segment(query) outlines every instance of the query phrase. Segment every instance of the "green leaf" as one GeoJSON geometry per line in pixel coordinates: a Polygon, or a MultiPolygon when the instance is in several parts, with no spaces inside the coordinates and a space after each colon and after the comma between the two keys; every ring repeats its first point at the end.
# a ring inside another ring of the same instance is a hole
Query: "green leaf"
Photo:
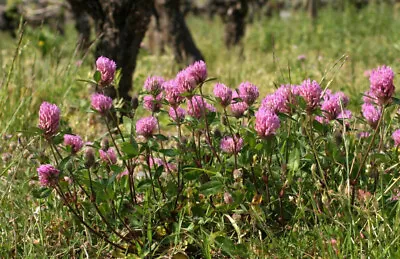
{"type": "Polygon", "coordinates": [[[42,199],[48,197],[51,193],[52,189],[46,188],[47,187],[42,187],[38,189],[33,189],[32,192],[33,197],[37,199],[42,199]]]}
{"type": "Polygon", "coordinates": [[[191,171],[186,172],[183,174],[183,178],[186,180],[190,180],[188,181],[195,180],[196,180],[200,178],[201,174],[199,171],[193,170],[191,171]]]}
{"type": "Polygon", "coordinates": [[[162,165],[158,167],[157,167],[156,171],[154,175],[155,180],[156,179],[161,175],[164,170],[164,166],[162,165]]]}
{"type": "Polygon", "coordinates": [[[377,163],[378,162],[384,163],[386,162],[390,159],[385,153],[374,153],[370,155],[371,160],[372,159],[375,159],[377,163]]]}
{"type": "Polygon", "coordinates": [[[110,165],[110,169],[114,172],[118,174],[124,171],[124,167],[123,167],[116,165],[110,165]]]}
{"type": "Polygon", "coordinates": [[[218,180],[214,180],[206,183],[200,186],[200,189],[199,189],[201,193],[207,196],[210,195],[212,195],[220,193],[223,191],[223,184],[219,181],[218,180]]]}
{"type": "Polygon", "coordinates": [[[313,129],[314,129],[319,132],[321,133],[325,132],[325,131],[327,128],[327,126],[315,120],[313,122],[313,129]]]}
{"type": "Polygon", "coordinates": [[[84,82],[89,83],[95,85],[97,84],[95,81],[82,79],[77,79],[76,81],[80,82],[84,82]]]}
{"type": "Polygon", "coordinates": [[[62,171],[67,169],[68,165],[68,164],[70,161],[71,157],[70,156],[66,156],[68,157],[63,158],[60,162],[58,166],[58,169],[62,170],[62,171]]]}
{"type": "Polygon", "coordinates": [[[122,151],[130,158],[132,158],[138,155],[139,153],[139,151],[137,143],[135,141],[132,143],[126,142],[122,143],[121,148],[122,151]]]}
{"type": "Polygon", "coordinates": [[[149,139],[147,143],[148,147],[152,150],[154,151],[158,151],[159,147],[159,145],[157,141],[153,139],[149,139]]]}
{"type": "Polygon", "coordinates": [[[141,188],[145,188],[151,186],[152,181],[150,179],[146,179],[141,181],[140,181],[137,187],[140,191],[141,188]]]}
{"type": "Polygon", "coordinates": [[[161,149],[158,151],[168,157],[174,157],[178,155],[178,154],[177,150],[173,149],[161,149]]]}
{"type": "Polygon", "coordinates": [[[213,122],[216,117],[216,112],[211,112],[207,113],[206,117],[208,122],[211,123],[213,122]]]}
{"type": "Polygon", "coordinates": [[[393,103],[394,104],[400,105],[400,99],[395,97],[392,97],[393,103]]]}
{"type": "Polygon", "coordinates": [[[233,241],[227,237],[223,236],[219,236],[215,238],[215,240],[217,244],[222,251],[226,253],[231,257],[234,257],[235,253],[236,255],[236,250],[235,245],[233,241]]]}
{"type": "Polygon", "coordinates": [[[263,146],[263,143],[259,143],[253,148],[258,151],[262,150],[263,146]]]}
{"type": "Polygon", "coordinates": [[[55,136],[52,141],[54,145],[57,145],[63,142],[63,135],[59,134],[55,136]]]}
{"type": "Polygon", "coordinates": [[[212,78],[208,78],[202,83],[205,83],[216,80],[218,79],[215,77],[210,77],[212,78]]]}
{"type": "Polygon", "coordinates": [[[167,141],[168,139],[169,138],[161,134],[156,134],[153,136],[155,136],[157,140],[163,141],[167,141]]]}
{"type": "Polygon", "coordinates": [[[97,83],[99,83],[101,79],[101,75],[100,71],[96,71],[93,76],[94,81],[97,83]]]}
{"type": "Polygon", "coordinates": [[[300,152],[299,148],[296,148],[290,152],[288,163],[287,165],[289,169],[293,171],[297,171],[299,169],[300,163],[300,152]]]}

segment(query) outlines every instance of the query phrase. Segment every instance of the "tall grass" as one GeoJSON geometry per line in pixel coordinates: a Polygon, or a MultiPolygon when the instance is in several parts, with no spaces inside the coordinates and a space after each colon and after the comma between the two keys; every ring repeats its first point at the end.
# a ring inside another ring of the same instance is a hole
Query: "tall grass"
{"type": "MultiPolygon", "coordinates": [[[[33,258],[78,256],[101,257],[109,255],[104,244],[67,216],[60,203],[54,200],[44,202],[32,198],[30,181],[37,174],[31,168],[36,162],[27,152],[23,152],[23,146],[29,146],[29,142],[18,143],[17,131],[29,132],[30,126],[36,124],[38,107],[43,100],[59,104],[62,108],[64,118],[72,118],[75,130],[83,135],[94,129],[80,129],[79,123],[84,117],[76,108],[87,108],[89,87],[75,79],[88,77],[93,67],[93,58],[91,54],[83,58],[75,49],[76,32],[70,24],[65,36],[57,35],[45,28],[21,28],[15,40],[7,34],[1,33],[0,50],[1,81],[0,96],[0,130],[2,135],[12,134],[11,140],[5,137],[0,140],[1,153],[11,153],[12,159],[1,161],[0,174],[0,256],[5,257],[15,256],[33,258]]],[[[219,80],[234,88],[245,79],[259,86],[263,95],[270,92],[277,86],[284,83],[300,83],[304,78],[311,77],[336,90],[342,90],[351,96],[350,106],[356,110],[361,102],[361,92],[368,87],[368,79],[363,75],[365,70],[384,64],[391,65],[394,71],[399,71],[400,37],[400,18],[390,5],[372,5],[360,11],[350,8],[342,12],[330,9],[322,10],[316,23],[312,23],[304,13],[295,13],[289,18],[283,20],[278,17],[256,21],[248,26],[242,46],[227,50],[222,43],[223,25],[219,19],[210,21],[197,17],[189,17],[188,21],[196,42],[206,58],[210,74],[217,76],[219,80]],[[298,55],[305,55],[305,60],[298,60],[298,55]]],[[[269,230],[254,238],[254,249],[263,249],[263,254],[279,257],[358,257],[362,255],[373,257],[398,257],[399,225],[399,206],[395,202],[391,208],[382,209],[376,204],[379,200],[356,207],[356,213],[345,207],[348,213],[325,218],[316,212],[298,208],[298,214],[290,227],[293,231],[269,230]],[[269,235],[269,244],[263,241],[262,235],[269,235]]],[[[134,80],[134,92],[139,91],[146,77],[151,74],[172,77],[178,69],[169,53],[157,57],[144,48],[139,58],[134,80]]],[[[202,254],[211,258],[212,230],[205,229],[203,237],[196,237],[203,248],[202,254]]],[[[340,202],[345,195],[345,186],[342,193],[335,193],[334,198],[340,202]]],[[[210,216],[209,221],[221,222],[225,220],[210,216]]]]}

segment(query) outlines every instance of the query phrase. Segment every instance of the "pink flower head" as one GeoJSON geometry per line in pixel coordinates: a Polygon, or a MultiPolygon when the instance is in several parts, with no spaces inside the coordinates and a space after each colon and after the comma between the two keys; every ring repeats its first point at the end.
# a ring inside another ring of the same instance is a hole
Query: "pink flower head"
{"type": "Polygon", "coordinates": [[[291,112],[291,106],[290,108],[291,103],[292,105],[296,104],[295,93],[294,95],[293,90],[295,86],[289,85],[282,85],[281,87],[277,89],[274,93],[266,96],[262,101],[261,107],[264,108],[268,109],[274,112],[289,113],[291,112]]]}
{"type": "Polygon", "coordinates": [[[300,61],[305,61],[306,59],[306,55],[302,54],[300,55],[296,58],[300,61]]]}
{"type": "Polygon", "coordinates": [[[195,79],[191,73],[187,70],[182,70],[177,74],[176,79],[175,79],[181,93],[191,93],[196,89],[197,85],[197,83],[195,79]]]}
{"type": "Polygon", "coordinates": [[[153,168],[158,167],[164,165],[164,163],[162,159],[160,158],[158,158],[150,157],[149,160],[150,167],[153,168]]]}
{"type": "Polygon", "coordinates": [[[44,134],[46,138],[47,138],[51,137],[55,135],[58,129],[60,120],[60,111],[57,105],[46,102],[43,102],[40,107],[39,112],[39,123],[38,127],[44,131],[44,134]]]}
{"type": "Polygon", "coordinates": [[[341,111],[337,117],[337,119],[351,119],[352,117],[352,112],[349,110],[343,110],[342,113],[341,111]]]}
{"type": "Polygon", "coordinates": [[[124,172],[119,173],[116,177],[117,180],[119,180],[123,177],[125,176],[129,176],[129,171],[127,170],[122,171],[124,172]]]}
{"type": "Polygon", "coordinates": [[[369,80],[370,80],[370,91],[373,96],[377,98],[379,104],[386,104],[390,101],[393,94],[394,94],[395,88],[394,83],[393,85],[394,73],[393,71],[390,67],[386,66],[381,66],[383,67],[379,67],[371,72],[369,80]]]}
{"type": "Polygon", "coordinates": [[[178,122],[182,122],[184,120],[186,113],[186,112],[183,108],[179,107],[175,108],[171,107],[169,110],[169,115],[174,121],[178,122]]]}
{"type": "Polygon", "coordinates": [[[364,103],[362,106],[362,114],[364,118],[365,118],[372,128],[376,128],[376,127],[381,116],[381,110],[373,105],[368,103],[364,103]]]}
{"type": "Polygon", "coordinates": [[[39,180],[41,185],[46,187],[50,187],[54,186],[57,182],[60,171],[53,166],[49,164],[45,164],[47,165],[42,165],[38,168],[37,169],[39,180]]]}
{"type": "Polygon", "coordinates": [[[327,100],[324,101],[321,106],[321,109],[328,120],[335,120],[340,113],[341,112],[341,108],[339,98],[333,95],[332,97],[327,100]]]}
{"type": "Polygon", "coordinates": [[[83,146],[83,144],[84,144],[82,139],[80,136],[76,135],[65,134],[64,137],[64,143],[66,146],[70,146],[73,153],[77,153],[83,146]]]}
{"type": "Polygon", "coordinates": [[[238,90],[239,97],[246,103],[250,106],[254,103],[259,96],[259,91],[257,87],[249,82],[244,82],[239,85],[238,90]]]}
{"type": "Polygon", "coordinates": [[[234,201],[232,196],[229,192],[225,192],[224,195],[224,202],[227,204],[232,204],[234,201]]]}
{"type": "Polygon", "coordinates": [[[164,166],[164,170],[165,169],[168,171],[176,171],[177,169],[176,165],[172,163],[169,163],[165,162],[160,158],[155,158],[151,157],[149,160],[150,167],[152,168],[156,168],[162,166],[164,166]]]}
{"type": "Polygon", "coordinates": [[[99,93],[96,93],[91,96],[91,105],[93,109],[101,113],[102,114],[104,114],[112,108],[112,98],[109,97],[99,93]]]}
{"type": "Polygon", "coordinates": [[[316,81],[312,81],[308,79],[304,81],[303,82],[299,89],[299,95],[302,96],[306,103],[307,107],[307,111],[310,112],[314,111],[316,108],[320,106],[320,98],[322,91],[322,90],[319,85],[316,81]]]}
{"type": "Polygon", "coordinates": [[[112,60],[106,57],[102,56],[96,60],[96,65],[97,69],[101,74],[101,84],[104,85],[109,85],[113,80],[115,75],[116,67],[116,63],[112,60]]]}
{"type": "Polygon", "coordinates": [[[117,157],[114,149],[112,148],[110,148],[106,151],[105,151],[101,149],[99,150],[100,158],[101,160],[110,165],[118,163],[117,162],[117,157]]]}
{"type": "Polygon", "coordinates": [[[219,83],[218,83],[216,84],[215,84],[213,92],[215,96],[219,99],[220,104],[224,107],[228,106],[231,102],[232,100],[232,90],[223,84],[219,83]]]}
{"type": "Polygon", "coordinates": [[[343,107],[346,107],[348,105],[349,101],[349,97],[344,94],[343,92],[339,91],[338,93],[337,91],[334,95],[337,99],[338,97],[338,99],[343,107]]]}
{"type": "Polygon", "coordinates": [[[400,144],[400,129],[399,129],[395,131],[394,131],[392,135],[392,137],[394,141],[396,146],[399,146],[400,144]]]}
{"type": "Polygon", "coordinates": [[[136,123],[136,131],[137,135],[140,135],[146,137],[144,138],[148,138],[152,136],[154,131],[156,130],[158,123],[157,119],[155,117],[149,116],[151,117],[146,117],[139,119],[136,123]]]}
{"type": "Polygon", "coordinates": [[[286,101],[283,95],[278,94],[275,92],[273,93],[268,95],[262,100],[261,107],[267,109],[268,109],[274,112],[283,112],[283,111],[285,108],[285,103],[286,101]]]}
{"type": "Polygon", "coordinates": [[[291,111],[291,107],[289,106],[297,104],[297,101],[295,96],[298,95],[298,86],[292,85],[281,85],[275,92],[275,94],[285,101],[279,106],[278,107],[278,111],[284,113],[290,113],[291,111]]]}
{"type": "Polygon", "coordinates": [[[227,136],[223,138],[220,143],[220,147],[222,151],[229,154],[233,154],[237,153],[242,149],[243,145],[243,139],[239,137],[233,136],[235,137],[227,137],[227,136]]]}
{"type": "Polygon", "coordinates": [[[147,78],[144,84],[144,88],[148,93],[153,95],[155,96],[159,94],[162,91],[163,87],[164,86],[162,86],[165,81],[162,77],[157,76],[153,76],[147,78]]]}
{"type": "Polygon", "coordinates": [[[291,85],[291,91],[292,95],[297,96],[301,95],[300,94],[300,91],[299,90],[301,86],[297,85],[291,85]]]}
{"type": "Polygon", "coordinates": [[[249,107],[245,102],[241,101],[233,100],[239,97],[236,91],[233,91],[232,99],[233,97],[233,99],[230,107],[233,115],[234,116],[237,118],[240,118],[242,115],[243,117],[244,112],[248,110],[249,107]]]}
{"type": "Polygon", "coordinates": [[[192,75],[195,79],[197,84],[199,84],[203,82],[207,79],[207,70],[206,63],[203,61],[202,60],[194,62],[194,64],[188,67],[189,70],[192,75]]]}
{"type": "Polygon", "coordinates": [[[361,138],[366,138],[370,136],[370,133],[368,132],[359,132],[358,134],[358,138],[363,139],[361,138]]]}
{"type": "Polygon", "coordinates": [[[370,90],[364,93],[363,98],[364,103],[373,104],[377,104],[377,100],[376,98],[370,90]]]}
{"type": "Polygon", "coordinates": [[[151,111],[152,112],[156,112],[160,111],[162,104],[163,93],[159,93],[155,98],[153,95],[146,95],[143,100],[143,107],[147,110],[151,111]]]}
{"type": "Polygon", "coordinates": [[[164,82],[163,87],[163,88],[165,92],[165,98],[169,105],[173,107],[177,107],[182,102],[184,98],[181,94],[183,93],[181,88],[178,85],[176,81],[177,80],[171,80],[164,82]]]}
{"type": "Polygon", "coordinates": [[[197,96],[193,96],[189,101],[188,106],[188,113],[189,115],[198,119],[202,118],[204,116],[204,112],[206,114],[209,112],[215,112],[216,110],[214,106],[208,103],[207,102],[205,99],[198,95],[195,95],[197,96]]]}
{"type": "Polygon", "coordinates": [[[196,62],[178,73],[176,79],[178,85],[182,92],[187,92],[192,93],[199,84],[203,82],[207,79],[207,70],[206,65],[204,61],[196,61],[196,62]]]}
{"type": "Polygon", "coordinates": [[[329,122],[330,121],[326,118],[322,116],[315,116],[315,120],[322,124],[328,124],[329,122]]]}
{"type": "Polygon", "coordinates": [[[256,113],[255,115],[256,119],[255,125],[255,129],[260,137],[264,138],[275,134],[277,130],[280,126],[280,121],[278,116],[273,112],[269,110],[264,108],[260,108],[256,113]]]}

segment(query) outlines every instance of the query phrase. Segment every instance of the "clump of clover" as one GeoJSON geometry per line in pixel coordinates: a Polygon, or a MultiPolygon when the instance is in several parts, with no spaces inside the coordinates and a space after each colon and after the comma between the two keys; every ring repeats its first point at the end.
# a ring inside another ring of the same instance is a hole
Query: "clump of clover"
{"type": "MultiPolygon", "coordinates": [[[[44,199],[54,192],[77,220],[95,235],[117,249],[142,255],[160,254],[173,244],[178,225],[187,231],[179,233],[188,244],[197,246],[191,234],[218,227],[219,222],[207,221],[207,217],[229,215],[230,221],[251,225],[256,222],[254,231],[260,230],[260,226],[285,226],[299,207],[328,214],[335,208],[340,211],[342,204],[332,197],[332,191],[340,192],[344,189],[351,206],[363,200],[361,193],[376,193],[377,188],[388,188],[377,185],[380,176],[389,184],[388,175],[396,167],[388,167],[390,161],[398,161],[399,130],[394,132],[391,113],[399,100],[394,97],[394,74],[391,68],[382,65],[370,74],[370,89],[364,95],[361,116],[356,117],[346,108],[351,100],[343,93],[322,88],[318,82],[308,79],[297,85],[283,85],[257,103],[259,88],[250,82],[243,82],[235,90],[221,83],[215,83],[212,96],[203,93],[203,86],[212,82],[214,78],[208,78],[206,63],[199,61],[179,72],[175,78],[167,80],[157,76],[146,78],[141,96],[122,108],[116,107],[112,99],[104,94],[105,89],[112,86],[117,64],[103,56],[97,60],[97,71],[94,77],[97,92],[91,96],[91,107],[102,119],[107,129],[106,136],[85,143],[81,137],[60,129],[61,111],[57,105],[43,102],[39,111],[40,135],[49,147],[48,163],[37,166],[38,179],[43,189],[35,194],[44,199]],[[394,142],[385,136],[392,132],[394,142]],[[124,114],[121,120],[117,120],[117,113],[124,114]]],[[[229,226],[216,239],[216,244],[224,243],[229,235],[237,245],[239,241],[234,234],[234,226],[229,226]]],[[[246,255],[243,243],[235,250],[230,250],[228,254],[246,255]]]]}

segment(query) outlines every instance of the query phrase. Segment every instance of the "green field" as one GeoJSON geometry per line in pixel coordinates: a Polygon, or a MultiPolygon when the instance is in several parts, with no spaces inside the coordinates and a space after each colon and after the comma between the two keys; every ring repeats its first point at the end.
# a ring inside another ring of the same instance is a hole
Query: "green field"
{"type": "MultiPolygon", "coordinates": [[[[35,199],[32,195],[32,191],[37,183],[36,176],[37,159],[33,159],[31,154],[41,150],[41,146],[33,145],[28,137],[22,137],[19,142],[17,135],[37,126],[39,105],[45,100],[60,105],[63,120],[69,120],[69,126],[88,141],[106,130],[91,119],[89,113],[91,87],[78,79],[91,78],[95,67],[93,54],[89,53],[84,56],[75,49],[76,33],[71,22],[64,36],[58,35],[46,28],[22,28],[16,39],[5,33],[1,33],[0,50],[0,129],[1,133],[0,150],[3,159],[0,163],[0,257],[44,258],[63,257],[107,257],[115,253],[106,243],[90,234],[73,219],[57,198],[35,199]]],[[[188,23],[196,43],[206,58],[209,76],[235,89],[242,81],[249,81],[260,87],[262,98],[282,84],[300,84],[305,78],[311,78],[336,91],[341,90],[350,96],[350,108],[355,116],[359,116],[362,94],[370,86],[364,72],[384,64],[391,66],[395,72],[400,71],[400,9],[384,5],[371,5],[360,11],[349,7],[343,11],[324,9],[319,14],[319,18],[313,22],[303,12],[296,13],[285,19],[277,17],[263,18],[248,25],[242,46],[228,50],[223,43],[223,25],[219,19],[209,20],[198,17],[188,17],[188,23]],[[299,55],[304,55],[305,59],[299,60],[299,55]]],[[[380,200],[373,198],[352,211],[346,211],[341,214],[334,211],[330,216],[299,208],[297,214],[284,229],[272,224],[266,232],[270,236],[261,240],[261,234],[247,237],[254,246],[254,255],[249,254],[249,258],[287,258],[292,257],[343,258],[399,258],[399,207],[396,202],[389,208],[379,206],[380,200]]],[[[170,51],[161,56],[152,55],[144,42],[135,73],[133,94],[141,91],[144,80],[150,75],[158,75],[172,79],[180,68],[174,61],[170,51]]],[[[196,238],[204,244],[202,253],[213,257],[214,249],[212,238],[205,234],[196,238]]],[[[331,195],[339,200],[346,194],[335,191],[331,195]]],[[[210,216],[209,220],[223,225],[224,220],[210,216]]],[[[244,233],[255,226],[243,225],[240,231],[244,233]]],[[[177,247],[186,247],[185,240],[179,240],[177,247]]],[[[208,84],[206,90],[211,90],[212,84],[208,84]]]]}

